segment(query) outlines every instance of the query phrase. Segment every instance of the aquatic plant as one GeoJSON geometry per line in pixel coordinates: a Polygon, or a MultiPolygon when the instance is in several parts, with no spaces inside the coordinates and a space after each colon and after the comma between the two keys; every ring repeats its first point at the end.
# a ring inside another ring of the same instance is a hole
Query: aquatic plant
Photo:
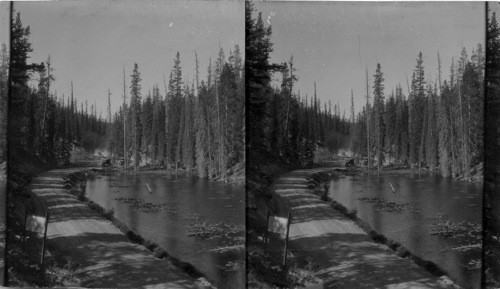
{"type": "Polygon", "coordinates": [[[482,243],[480,242],[481,243],[470,244],[462,246],[455,247],[451,248],[451,250],[458,251],[466,251],[476,249],[481,250],[482,248],[482,243]]]}
{"type": "Polygon", "coordinates": [[[223,265],[225,266],[220,266],[218,267],[226,271],[234,271],[238,270],[243,266],[242,262],[234,261],[228,261],[228,262],[223,265]]]}
{"type": "Polygon", "coordinates": [[[231,224],[222,222],[212,223],[205,221],[201,222],[195,221],[188,227],[187,234],[190,237],[197,237],[203,239],[228,238],[234,237],[236,235],[243,233],[245,230],[244,226],[240,225],[231,224]]]}
{"type": "Polygon", "coordinates": [[[144,200],[139,198],[133,198],[135,197],[126,198],[123,197],[119,198],[114,198],[121,203],[125,203],[132,204],[132,207],[133,211],[140,212],[150,213],[151,212],[156,212],[166,210],[167,204],[165,203],[156,204],[151,202],[144,202],[144,200]]]}
{"type": "Polygon", "coordinates": [[[370,203],[382,203],[387,201],[383,198],[375,197],[361,197],[359,198],[358,199],[358,200],[363,201],[370,203]]]}
{"type": "Polygon", "coordinates": [[[379,204],[379,205],[377,208],[378,211],[389,212],[397,212],[410,208],[409,204],[407,203],[402,203],[388,202],[384,202],[386,203],[379,204]]]}
{"type": "Polygon", "coordinates": [[[469,261],[467,265],[467,269],[472,270],[478,270],[482,268],[482,263],[481,259],[475,259],[470,261],[469,261]]]}
{"type": "Polygon", "coordinates": [[[398,212],[407,209],[411,208],[410,207],[408,203],[404,203],[388,202],[386,199],[377,197],[359,197],[358,200],[370,203],[374,203],[377,204],[377,209],[378,211],[389,212],[398,212]]]}
{"type": "Polygon", "coordinates": [[[138,203],[142,202],[142,199],[132,197],[130,198],[119,197],[121,198],[115,198],[115,200],[119,201],[121,203],[138,203]]]}
{"type": "Polygon", "coordinates": [[[139,203],[134,203],[132,209],[137,212],[147,212],[145,213],[153,212],[157,212],[165,209],[166,205],[167,204],[156,204],[149,202],[137,202],[139,203]]]}
{"type": "Polygon", "coordinates": [[[472,236],[477,234],[481,234],[482,230],[482,225],[477,223],[473,223],[464,221],[458,222],[452,222],[449,220],[443,221],[445,220],[439,220],[439,221],[431,225],[430,232],[431,235],[436,235],[441,236],[446,238],[450,238],[467,235],[472,236]]]}

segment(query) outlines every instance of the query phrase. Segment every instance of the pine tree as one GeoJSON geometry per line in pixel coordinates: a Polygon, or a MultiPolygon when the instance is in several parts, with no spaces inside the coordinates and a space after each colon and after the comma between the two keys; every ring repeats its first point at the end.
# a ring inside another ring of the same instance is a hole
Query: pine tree
{"type": "Polygon", "coordinates": [[[353,95],[353,90],[351,90],[351,99],[350,118],[350,144],[351,150],[356,154],[359,150],[357,139],[354,137],[356,134],[355,112],[354,100],[353,95]]]}
{"type": "Polygon", "coordinates": [[[133,72],[131,76],[130,94],[131,96],[130,105],[131,109],[132,135],[133,138],[132,147],[134,158],[134,170],[138,171],[139,166],[141,159],[140,155],[142,127],[140,118],[141,114],[141,79],[139,69],[137,64],[135,62],[133,72]]]}
{"type": "Polygon", "coordinates": [[[153,163],[154,161],[154,146],[155,132],[153,129],[154,124],[153,123],[153,119],[155,114],[151,92],[149,92],[147,96],[144,100],[142,104],[141,114],[142,132],[142,150],[145,154],[145,162],[148,166],[148,155],[153,163]]]}
{"type": "Polygon", "coordinates": [[[208,103],[206,99],[208,93],[205,85],[203,80],[198,90],[199,91],[196,104],[196,110],[195,127],[197,127],[196,136],[195,148],[196,152],[196,164],[197,168],[198,176],[203,178],[208,176],[209,145],[208,132],[207,114],[206,107],[208,103]]]}
{"type": "Polygon", "coordinates": [[[374,98],[373,111],[374,115],[375,137],[375,149],[379,171],[384,161],[384,139],[385,135],[384,110],[384,89],[383,80],[384,82],[383,74],[381,70],[381,66],[378,62],[374,79],[373,92],[374,98]]]}
{"type": "Polygon", "coordinates": [[[8,77],[9,61],[9,57],[7,47],[5,43],[2,42],[0,52],[0,164],[4,163],[7,158],[6,152],[7,140],[7,131],[6,127],[7,123],[7,116],[8,112],[7,108],[8,104],[8,77]]]}
{"type": "MultiPolygon", "coordinates": [[[[249,127],[247,128],[250,135],[248,144],[248,150],[251,154],[255,152],[266,151],[267,144],[265,132],[262,128],[266,126],[266,112],[268,100],[269,85],[271,80],[271,73],[279,67],[269,63],[270,54],[273,50],[270,38],[272,31],[270,26],[265,28],[261,12],[257,16],[257,20],[252,17],[254,10],[252,2],[246,2],[245,17],[245,68],[246,94],[248,106],[249,127]]],[[[250,157],[250,160],[254,158],[250,157]]]]}
{"type": "Polygon", "coordinates": [[[396,102],[393,91],[387,101],[385,109],[385,120],[384,118],[385,126],[385,150],[389,156],[389,162],[390,158],[394,158],[394,148],[397,146],[396,141],[397,135],[396,137],[397,113],[396,106],[396,102]]]}
{"type": "Polygon", "coordinates": [[[425,88],[424,69],[423,64],[422,53],[420,52],[417,59],[417,64],[414,70],[411,85],[411,91],[409,99],[409,130],[410,158],[410,162],[413,163],[418,162],[419,167],[423,160],[423,154],[422,141],[424,137],[422,130],[422,125],[424,122],[424,116],[425,88]]]}
{"type": "MultiPolygon", "coordinates": [[[[484,99],[481,88],[482,86],[481,77],[475,67],[472,63],[468,63],[465,68],[463,76],[463,93],[468,102],[469,118],[468,116],[467,123],[469,128],[466,141],[467,141],[466,145],[469,146],[467,150],[470,154],[470,164],[473,165],[482,162],[483,158],[483,128],[484,124],[483,119],[483,113],[484,99]]],[[[471,168],[466,168],[467,172],[471,168]]]]}
{"type": "MultiPolygon", "coordinates": [[[[8,120],[8,132],[16,132],[14,133],[8,133],[8,151],[13,152],[8,155],[13,157],[32,150],[27,147],[34,143],[29,143],[27,139],[31,137],[28,130],[29,116],[29,100],[30,90],[28,86],[29,74],[42,68],[44,65],[28,64],[27,62],[29,53],[33,51],[31,44],[28,39],[30,35],[30,26],[23,27],[19,12],[12,14],[16,16],[11,18],[11,31],[10,36],[11,38],[9,71],[10,85],[9,92],[10,96],[9,101],[8,120]]],[[[14,163],[12,159],[10,163],[14,163]]]]}
{"type": "Polygon", "coordinates": [[[486,76],[485,80],[486,84],[485,104],[484,109],[485,113],[484,136],[484,207],[483,211],[484,221],[484,245],[484,264],[485,272],[488,272],[487,278],[496,282],[500,281],[500,268],[498,258],[498,254],[495,254],[497,249],[497,243],[493,241],[492,237],[497,236],[500,231],[500,216],[499,211],[500,197],[497,190],[500,186],[500,173],[498,152],[500,148],[500,134],[498,130],[500,117],[500,91],[499,87],[500,83],[500,31],[497,21],[495,12],[488,11],[487,20],[486,55],[486,76]]]}
{"type": "Polygon", "coordinates": [[[427,114],[426,125],[427,123],[425,134],[426,132],[425,142],[426,162],[428,165],[430,170],[434,171],[438,163],[437,144],[436,125],[436,114],[435,107],[437,106],[437,102],[435,101],[437,92],[437,84],[434,89],[429,83],[427,90],[426,105],[426,110],[427,114]]]}
{"type": "Polygon", "coordinates": [[[184,120],[183,150],[183,162],[187,170],[190,171],[194,167],[195,155],[194,147],[195,143],[193,128],[193,116],[192,112],[193,104],[193,97],[192,93],[189,89],[188,85],[186,85],[184,95],[185,95],[184,120]]]}

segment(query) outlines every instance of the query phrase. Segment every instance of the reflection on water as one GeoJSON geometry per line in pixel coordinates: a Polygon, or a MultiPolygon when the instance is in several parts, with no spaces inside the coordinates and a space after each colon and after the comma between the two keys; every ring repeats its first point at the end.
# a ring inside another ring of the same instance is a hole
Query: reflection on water
{"type": "Polygon", "coordinates": [[[406,171],[392,172],[388,171],[379,173],[375,172],[338,176],[332,180],[329,193],[332,198],[347,207],[352,209],[356,208],[361,219],[369,223],[374,230],[400,243],[416,255],[426,260],[432,261],[437,264],[448,273],[453,280],[465,288],[480,288],[480,268],[474,267],[473,261],[480,262],[481,256],[481,248],[464,250],[467,245],[480,243],[481,234],[465,234],[459,237],[447,238],[430,234],[431,226],[439,221],[451,224],[464,221],[475,224],[482,224],[482,189],[480,185],[456,181],[427,173],[422,173],[406,171]],[[400,211],[380,211],[380,204],[366,201],[366,198],[382,198],[389,202],[394,202],[400,204],[408,203],[408,207],[400,211]],[[391,184],[394,188],[395,192],[391,189],[391,184]]]}
{"type": "Polygon", "coordinates": [[[188,236],[187,231],[193,223],[205,221],[210,224],[223,222],[230,225],[244,226],[244,189],[243,184],[227,184],[209,181],[183,172],[161,171],[141,172],[135,174],[116,174],[91,177],[87,182],[86,192],[88,197],[107,209],[114,209],[117,218],[146,239],[151,240],[167,251],[171,255],[181,260],[192,264],[207,276],[210,281],[218,288],[245,288],[245,256],[243,248],[244,240],[244,232],[237,238],[225,238],[203,239],[188,236]],[[153,212],[139,212],[133,203],[125,203],[119,198],[134,198],[141,199],[143,203],[161,204],[161,209],[153,212]],[[223,247],[234,247],[234,249],[220,251],[215,249],[223,247]]]}

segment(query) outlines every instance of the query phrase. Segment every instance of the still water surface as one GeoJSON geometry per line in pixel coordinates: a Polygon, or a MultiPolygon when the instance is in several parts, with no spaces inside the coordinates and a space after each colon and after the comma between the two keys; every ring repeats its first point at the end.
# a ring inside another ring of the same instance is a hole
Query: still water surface
{"type": "Polygon", "coordinates": [[[432,226],[438,222],[447,222],[451,224],[464,221],[477,225],[482,223],[482,189],[481,185],[458,181],[432,174],[407,171],[379,172],[342,175],[333,178],[330,185],[329,196],[350,209],[357,209],[359,217],[366,222],[376,231],[401,244],[417,256],[435,263],[448,273],[454,281],[465,288],[480,288],[480,268],[473,262],[480,262],[481,256],[481,248],[476,248],[463,251],[467,245],[479,244],[481,240],[481,233],[466,233],[461,236],[448,238],[430,234],[432,226]],[[394,202],[400,204],[407,203],[407,207],[400,211],[381,211],[379,203],[359,199],[362,198],[382,198],[389,202],[394,202]]]}
{"type": "Polygon", "coordinates": [[[104,207],[108,209],[114,209],[114,216],[127,225],[133,231],[157,244],[171,255],[194,266],[206,276],[217,288],[245,288],[245,271],[244,234],[243,230],[237,236],[208,239],[188,236],[188,231],[194,223],[225,224],[244,229],[245,222],[244,189],[243,184],[228,184],[201,179],[194,175],[183,172],[167,171],[151,171],[134,174],[128,174],[118,173],[94,176],[88,179],[86,189],[87,197],[104,207]],[[137,211],[137,207],[132,203],[123,202],[123,198],[136,198],[146,203],[151,203],[163,206],[161,210],[152,212],[137,211]],[[217,250],[224,247],[233,248],[226,250],[217,250]]]}

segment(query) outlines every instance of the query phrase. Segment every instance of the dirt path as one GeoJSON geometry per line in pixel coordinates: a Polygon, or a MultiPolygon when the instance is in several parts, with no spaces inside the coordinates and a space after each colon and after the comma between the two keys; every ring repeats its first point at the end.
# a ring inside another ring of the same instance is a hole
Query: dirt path
{"type": "Polygon", "coordinates": [[[206,288],[200,280],[196,280],[166,260],[157,258],[144,247],[130,242],[122,232],[109,221],[78,200],[64,188],[65,179],[68,175],[82,169],[62,169],[47,172],[35,178],[30,187],[38,202],[47,205],[51,216],[47,232],[48,247],[51,252],[62,256],[67,256],[79,263],[76,273],[81,282],[80,286],[84,287],[159,288],[206,288]]]}
{"type": "Polygon", "coordinates": [[[308,188],[307,177],[324,169],[315,169],[311,170],[297,170],[284,175],[275,181],[273,189],[282,205],[283,210],[290,210],[292,217],[292,222],[290,228],[290,248],[295,256],[312,258],[313,262],[320,266],[317,276],[323,281],[323,288],[455,288],[445,277],[439,278],[432,275],[424,269],[419,267],[410,260],[398,256],[385,245],[374,243],[368,235],[351,220],[312,194],[308,188]]]}

